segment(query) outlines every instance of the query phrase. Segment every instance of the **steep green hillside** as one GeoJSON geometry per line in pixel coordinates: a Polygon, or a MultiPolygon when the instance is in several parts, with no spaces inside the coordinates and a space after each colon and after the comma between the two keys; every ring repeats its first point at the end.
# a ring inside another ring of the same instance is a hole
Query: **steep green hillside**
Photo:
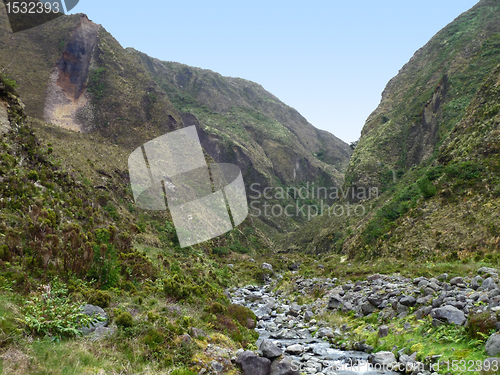
{"type": "Polygon", "coordinates": [[[500,140],[498,128],[499,119],[500,29],[498,2],[483,1],[456,19],[423,47],[388,85],[379,108],[369,117],[348,169],[344,190],[360,192],[362,187],[379,187],[378,193],[366,198],[350,194],[336,203],[336,206],[351,206],[351,212],[338,210],[315,220],[289,236],[282,246],[283,250],[304,250],[321,253],[331,251],[348,255],[352,258],[373,259],[379,257],[388,257],[434,261],[443,260],[498,259],[500,236],[499,218],[500,174],[498,150],[500,140]]]}
{"type": "MultiPolygon", "coordinates": [[[[7,374],[63,374],[69,371],[91,374],[100,369],[117,374],[117,363],[126,363],[131,373],[169,373],[174,368],[193,366],[193,359],[209,363],[213,356],[203,352],[208,340],[191,333],[195,340],[185,343],[182,338],[194,328],[204,329],[220,346],[233,351],[240,347],[251,347],[257,335],[245,325],[254,318],[248,310],[230,305],[223,288],[240,283],[261,282],[264,276],[260,265],[248,260],[268,250],[250,226],[238,229],[198,246],[180,249],[169,213],[143,211],[136,208],[126,183],[127,175],[121,168],[123,150],[102,136],[74,132],[25,116],[23,104],[16,94],[15,80],[0,75],[0,354],[0,372],[7,374]],[[111,336],[98,338],[99,344],[87,339],[74,340],[82,318],[79,314],[80,306],[86,303],[102,306],[118,329],[111,336]],[[98,353],[92,352],[96,345],[102,346],[98,353]]],[[[230,364],[227,371],[236,371],[230,364]]]]}
{"type": "Polygon", "coordinates": [[[440,145],[455,125],[464,115],[466,109],[485,78],[489,76],[500,60],[500,4],[493,0],[484,0],[460,16],[433,37],[424,47],[417,51],[413,57],[389,83],[383,93],[380,105],[367,119],[358,145],[354,153],[347,172],[346,183],[351,186],[377,186],[383,188],[398,178],[409,169],[432,157],[440,145]]]}

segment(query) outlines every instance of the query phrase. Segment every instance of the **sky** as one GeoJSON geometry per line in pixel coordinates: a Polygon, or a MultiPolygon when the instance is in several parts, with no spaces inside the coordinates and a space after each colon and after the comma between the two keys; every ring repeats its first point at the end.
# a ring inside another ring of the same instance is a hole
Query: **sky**
{"type": "Polygon", "coordinates": [[[251,1],[188,0],[180,1],[151,0],[147,1],[81,0],[70,13],[85,13],[93,21],[100,24],[118,40],[123,47],[131,47],[165,61],[174,61],[214,71],[224,76],[238,77],[257,82],[288,105],[296,109],[314,126],[332,133],[347,143],[357,140],[366,119],[380,102],[381,94],[387,83],[412,56],[421,47],[435,34],[462,13],[476,4],[478,0],[432,0],[404,1],[400,0],[308,1],[255,0],[251,1]]]}

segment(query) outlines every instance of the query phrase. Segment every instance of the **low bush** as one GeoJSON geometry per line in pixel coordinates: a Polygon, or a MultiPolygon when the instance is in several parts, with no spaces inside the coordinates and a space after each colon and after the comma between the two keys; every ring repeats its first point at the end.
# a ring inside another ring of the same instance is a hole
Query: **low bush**
{"type": "Polygon", "coordinates": [[[239,305],[235,304],[231,304],[227,309],[228,315],[238,322],[243,326],[252,330],[256,325],[257,320],[255,315],[249,308],[239,305]]]}
{"type": "Polygon", "coordinates": [[[490,332],[496,330],[496,326],[497,320],[494,314],[486,311],[482,313],[476,314],[469,316],[468,323],[468,333],[471,338],[482,339],[489,336],[490,332]]]}
{"type": "Polygon", "coordinates": [[[115,320],[116,325],[120,327],[126,328],[134,326],[133,325],[133,319],[130,313],[126,312],[123,312],[119,314],[115,320]]]}
{"type": "Polygon", "coordinates": [[[70,301],[67,297],[67,287],[56,279],[50,285],[42,286],[39,292],[34,294],[25,304],[23,311],[24,315],[21,321],[31,333],[43,336],[50,336],[58,338],[65,337],[78,336],[82,334],[79,328],[83,326],[88,326],[101,320],[102,318],[90,317],[82,313],[81,303],[70,301]]]}
{"type": "Polygon", "coordinates": [[[87,299],[89,304],[95,305],[104,308],[108,307],[110,302],[111,302],[111,296],[106,292],[104,292],[100,290],[92,290],[88,295],[87,299]]]}

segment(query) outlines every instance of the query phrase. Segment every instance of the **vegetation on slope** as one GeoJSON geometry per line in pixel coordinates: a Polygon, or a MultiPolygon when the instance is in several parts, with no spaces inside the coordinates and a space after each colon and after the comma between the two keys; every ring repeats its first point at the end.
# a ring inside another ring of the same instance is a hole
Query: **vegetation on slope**
{"type": "Polygon", "coordinates": [[[393,173],[400,176],[411,168],[434,156],[442,143],[454,127],[463,117],[466,109],[484,80],[488,77],[500,62],[499,51],[500,15],[498,2],[484,0],[463,14],[433,37],[424,47],[417,51],[413,57],[388,84],[382,96],[382,100],[378,108],[370,115],[363,129],[361,138],[350,163],[345,182],[351,186],[377,186],[383,189],[391,182],[393,173]]]}
{"type": "Polygon", "coordinates": [[[196,337],[187,341],[184,335],[198,327],[211,334],[211,342],[227,348],[250,347],[257,337],[246,325],[250,312],[231,306],[222,290],[237,282],[260,282],[264,276],[258,266],[248,260],[262,245],[250,227],[244,232],[236,230],[199,247],[180,249],[168,213],[139,212],[131,203],[131,193],[118,166],[120,162],[114,153],[122,154],[123,150],[96,136],[76,133],[53,127],[25,116],[22,104],[15,94],[15,81],[1,77],[0,83],[0,105],[8,104],[11,130],[1,136],[0,171],[0,300],[0,346],[2,353],[0,364],[6,374],[93,373],[100,368],[116,374],[120,362],[132,373],[162,373],[173,368],[199,367],[207,358],[207,337],[196,337]],[[79,310],[85,302],[103,307],[118,330],[114,335],[101,339],[97,345],[90,339],[71,339],[85,321],[79,310]],[[73,139],[80,139],[79,147],[70,147],[73,139]],[[232,261],[236,264],[232,269],[224,265],[232,261]],[[89,158],[81,158],[85,150],[89,158]],[[56,143],[59,137],[65,140],[56,143]]]}

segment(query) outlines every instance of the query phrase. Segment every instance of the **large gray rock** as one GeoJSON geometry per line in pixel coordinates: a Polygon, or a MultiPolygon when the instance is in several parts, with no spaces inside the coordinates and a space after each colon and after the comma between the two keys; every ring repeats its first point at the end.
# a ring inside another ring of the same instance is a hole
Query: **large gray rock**
{"type": "Polygon", "coordinates": [[[364,315],[368,315],[372,313],[376,310],[376,307],[371,304],[372,303],[366,302],[368,303],[364,303],[361,307],[361,310],[364,315]]]}
{"type": "Polygon", "coordinates": [[[314,316],[314,314],[309,310],[307,310],[304,314],[304,320],[305,322],[309,322],[314,316]]]}
{"type": "Polygon", "coordinates": [[[372,355],[371,362],[374,364],[379,364],[385,366],[386,366],[394,362],[396,362],[396,358],[394,354],[392,352],[386,351],[382,351],[372,355]]]}
{"type": "Polygon", "coordinates": [[[384,325],[379,327],[378,336],[382,338],[388,336],[389,330],[388,326],[387,326],[384,325]]]}
{"type": "Polygon", "coordinates": [[[434,309],[431,312],[431,317],[436,319],[445,320],[451,324],[462,325],[465,323],[466,319],[464,312],[460,310],[453,306],[448,305],[446,306],[434,309]]]}
{"type": "Polygon", "coordinates": [[[328,302],[328,309],[334,309],[340,307],[343,303],[343,298],[338,295],[331,295],[328,302]]]}
{"type": "Polygon", "coordinates": [[[482,284],[478,289],[480,291],[487,290],[487,291],[495,289],[499,288],[498,287],[498,286],[493,279],[494,278],[489,277],[488,278],[484,280],[482,284]]]}
{"type": "Polygon", "coordinates": [[[482,370],[480,373],[482,375],[489,375],[498,374],[498,369],[500,369],[500,358],[488,358],[483,361],[482,370]],[[486,369],[487,367],[488,371],[486,369]]]}
{"type": "Polygon", "coordinates": [[[500,333],[495,333],[489,337],[485,345],[485,349],[487,354],[490,356],[495,356],[499,354],[500,354],[500,333]]]}
{"type": "Polygon", "coordinates": [[[270,375],[271,367],[271,362],[268,358],[260,357],[255,353],[251,351],[245,351],[239,355],[236,360],[236,364],[240,367],[244,374],[245,375],[270,375]]]}
{"type": "Polygon", "coordinates": [[[481,285],[483,281],[483,278],[480,276],[475,276],[472,280],[470,286],[473,290],[477,290],[481,285]]]}
{"type": "Polygon", "coordinates": [[[263,263],[262,266],[263,269],[267,270],[272,271],[273,269],[272,265],[267,263],[263,263]]]}
{"type": "Polygon", "coordinates": [[[86,315],[90,317],[97,317],[99,316],[105,320],[89,325],[89,327],[81,327],[80,330],[84,335],[88,335],[93,332],[98,328],[107,326],[108,322],[108,316],[106,312],[100,307],[89,304],[87,304],[82,307],[82,312],[86,315]]]}
{"type": "Polygon", "coordinates": [[[478,269],[477,273],[480,274],[499,274],[500,272],[500,271],[494,268],[486,267],[482,267],[478,269]]]}
{"type": "Polygon", "coordinates": [[[301,306],[295,303],[293,303],[290,307],[286,315],[290,315],[294,317],[296,317],[300,314],[301,310],[301,306]]]}
{"type": "Polygon", "coordinates": [[[410,307],[415,305],[416,303],[416,299],[412,296],[403,296],[399,301],[399,303],[405,306],[410,306],[410,307]]]}
{"type": "Polygon", "coordinates": [[[461,277],[455,277],[450,280],[450,284],[453,285],[463,284],[463,278],[461,277]]]}
{"type": "Polygon", "coordinates": [[[331,328],[327,327],[323,327],[319,329],[315,336],[315,337],[320,338],[326,337],[331,338],[335,337],[334,336],[334,334],[331,328]]]}
{"type": "Polygon", "coordinates": [[[211,366],[213,370],[217,373],[219,373],[223,372],[224,368],[224,367],[221,363],[214,360],[214,361],[211,362],[211,366]]]}
{"type": "Polygon", "coordinates": [[[304,352],[304,348],[302,345],[298,344],[294,344],[289,346],[284,350],[288,353],[293,354],[291,355],[296,355],[300,354],[304,352]]]}
{"type": "Polygon", "coordinates": [[[271,367],[271,371],[270,375],[300,375],[299,368],[300,370],[300,364],[298,363],[294,363],[287,358],[282,358],[276,360],[272,362],[271,367]]]}
{"type": "Polygon", "coordinates": [[[383,300],[382,296],[375,294],[371,294],[373,295],[368,296],[368,298],[367,298],[370,303],[376,307],[378,307],[382,304],[383,300]]]}
{"type": "Polygon", "coordinates": [[[351,303],[347,301],[347,302],[344,303],[341,309],[342,314],[343,313],[346,313],[353,310],[353,307],[351,303]]]}
{"type": "Polygon", "coordinates": [[[270,340],[265,339],[261,342],[260,347],[261,352],[262,350],[262,355],[267,358],[272,359],[278,357],[282,354],[282,350],[270,340]]]}

